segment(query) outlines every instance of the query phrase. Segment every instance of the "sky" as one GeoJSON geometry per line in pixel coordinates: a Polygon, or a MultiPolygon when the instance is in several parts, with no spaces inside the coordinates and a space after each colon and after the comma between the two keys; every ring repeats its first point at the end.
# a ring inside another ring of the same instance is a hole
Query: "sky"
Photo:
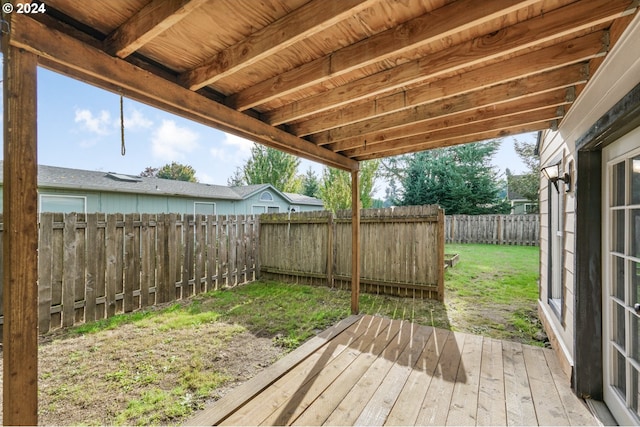
{"type": "MultiPolygon", "coordinates": [[[[160,167],[173,161],[193,166],[198,182],[221,185],[227,185],[227,181],[237,167],[242,167],[250,156],[251,141],[222,132],[132,100],[124,97],[125,156],[121,155],[120,96],[42,68],[38,68],[38,163],[45,165],[138,175],[147,167],[160,167]]],[[[502,139],[501,149],[494,158],[494,164],[503,173],[507,167],[514,173],[522,172],[525,168],[513,149],[513,137],[502,139]]],[[[320,177],[323,165],[302,159],[299,173],[303,173],[311,166],[320,177]]],[[[379,180],[376,185],[376,197],[384,197],[385,182],[379,180]]],[[[516,136],[518,140],[535,140],[535,133],[516,136]]]]}

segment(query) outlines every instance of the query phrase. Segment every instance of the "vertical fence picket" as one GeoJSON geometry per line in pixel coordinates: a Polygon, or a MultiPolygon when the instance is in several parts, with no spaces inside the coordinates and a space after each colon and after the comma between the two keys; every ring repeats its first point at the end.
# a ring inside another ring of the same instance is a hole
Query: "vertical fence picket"
{"type": "Polygon", "coordinates": [[[133,301],[133,292],[138,280],[135,276],[135,268],[137,253],[135,246],[134,232],[133,228],[134,214],[127,214],[124,218],[124,273],[123,296],[123,312],[127,313],[133,311],[134,306],[133,301]]]}
{"type": "Polygon", "coordinates": [[[71,213],[64,216],[63,240],[64,244],[63,263],[67,268],[63,269],[62,292],[62,326],[66,327],[74,325],[75,320],[75,277],[76,255],[76,237],[75,232],[77,217],[77,213],[71,213]]]}
{"type": "Polygon", "coordinates": [[[205,266],[206,254],[204,253],[205,249],[206,229],[204,228],[206,223],[203,220],[203,215],[196,215],[194,221],[194,233],[195,243],[194,264],[195,262],[194,271],[194,294],[200,294],[203,290],[203,284],[207,282],[203,280],[205,266]]]}
{"type": "Polygon", "coordinates": [[[218,265],[218,251],[219,243],[218,239],[219,217],[216,215],[209,215],[206,220],[207,232],[207,242],[206,246],[207,254],[207,282],[206,287],[207,291],[218,290],[218,278],[219,274],[218,265]]]}
{"type": "Polygon", "coordinates": [[[194,216],[189,214],[190,215],[183,215],[182,226],[182,239],[184,246],[183,252],[184,256],[182,264],[182,291],[181,298],[186,298],[194,294],[195,282],[194,275],[194,256],[195,234],[194,216]],[[191,283],[194,283],[193,287],[191,283]]]}
{"type": "MultiPolygon", "coordinates": [[[[96,320],[96,285],[98,273],[98,256],[97,252],[98,248],[96,244],[98,232],[97,214],[88,214],[86,217],[86,229],[85,229],[87,245],[86,271],[85,278],[85,295],[84,322],[91,322],[96,320]]],[[[42,243],[40,241],[39,247],[42,243]]]]}
{"type": "Polygon", "coordinates": [[[181,273],[181,263],[184,253],[182,250],[181,239],[182,224],[178,224],[178,219],[176,214],[170,214],[166,217],[167,223],[166,230],[168,237],[166,250],[168,255],[169,273],[168,281],[166,291],[165,301],[169,302],[179,298],[181,291],[176,285],[180,283],[181,273]]]}
{"type": "Polygon", "coordinates": [[[54,220],[53,213],[43,213],[40,217],[40,229],[38,255],[38,301],[39,309],[38,307],[39,329],[40,333],[45,333],[50,330],[51,322],[52,286],[52,262],[53,228],[54,220]]]}
{"type": "Polygon", "coordinates": [[[140,263],[140,308],[144,308],[150,305],[149,301],[150,293],[150,288],[152,283],[153,271],[152,265],[155,266],[155,258],[154,247],[152,237],[153,238],[150,215],[148,214],[141,214],[140,235],[140,246],[141,252],[140,263]]]}

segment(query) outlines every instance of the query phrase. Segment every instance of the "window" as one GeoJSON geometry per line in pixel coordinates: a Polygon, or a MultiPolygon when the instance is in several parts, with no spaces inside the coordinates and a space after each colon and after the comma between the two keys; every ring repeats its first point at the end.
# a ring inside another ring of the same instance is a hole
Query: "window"
{"type": "Polygon", "coordinates": [[[280,207],[278,206],[253,205],[252,205],[251,208],[251,213],[255,215],[257,215],[265,213],[279,213],[280,211],[280,207]]]}
{"type": "Polygon", "coordinates": [[[251,213],[254,214],[260,214],[268,212],[266,206],[253,205],[251,213]]]}
{"type": "Polygon", "coordinates": [[[80,213],[86,213],[86,196],[55,195],[40,195],[40,212],[54,212],[69,213],[73,212],[80,213]]]}
{"type": "Polygon", "coordinates": [[[259,200],[262,201],[274,201],[273,196],[270,192],[266,191],[265,191],[261,193],[259,200]]]}
{"type": "Polygon", "coordinates": [[[194,214],[197,215],[215,215],[216,213],[216,204],[212,202],[194,202],[194,214]]]}

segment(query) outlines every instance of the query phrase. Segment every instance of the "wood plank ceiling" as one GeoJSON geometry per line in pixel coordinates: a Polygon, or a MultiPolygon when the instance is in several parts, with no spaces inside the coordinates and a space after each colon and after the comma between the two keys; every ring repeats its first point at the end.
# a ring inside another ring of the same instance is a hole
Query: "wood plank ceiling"
{"type": "Polygon", "coordinates": [[[636,13],[637,0],[280,0],[94,0],[90,3],[73,0],[46,0],[46,14],[11,15],[11,43],[38,54],[41,65],[213,126],[304,157],[347,170],[356,170],[360,161],[557,127],[636,13]]]}

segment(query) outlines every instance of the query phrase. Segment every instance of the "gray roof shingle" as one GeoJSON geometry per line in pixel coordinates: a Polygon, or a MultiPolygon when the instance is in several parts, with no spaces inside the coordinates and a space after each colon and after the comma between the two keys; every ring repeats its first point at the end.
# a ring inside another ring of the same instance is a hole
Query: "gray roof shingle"
{"type": "MultiPolygon", "coordinates": [[[[93,171],[43,165],[38,165],[38,187],[43,188],[63,188],[77,190],[84,190],[163,195],[185,196],[203,198],[233,200],[242,200],[259,191],[270,189],[282,195],[292,203],[323,206],[321,200],[301,195],[280,192],[268,184],[264,184],[233,187],[155,178],[143,177],[112,172],[93,171]]],[[[0,184],[3,178],[3,161],[0,160],[0,184]]]]}

